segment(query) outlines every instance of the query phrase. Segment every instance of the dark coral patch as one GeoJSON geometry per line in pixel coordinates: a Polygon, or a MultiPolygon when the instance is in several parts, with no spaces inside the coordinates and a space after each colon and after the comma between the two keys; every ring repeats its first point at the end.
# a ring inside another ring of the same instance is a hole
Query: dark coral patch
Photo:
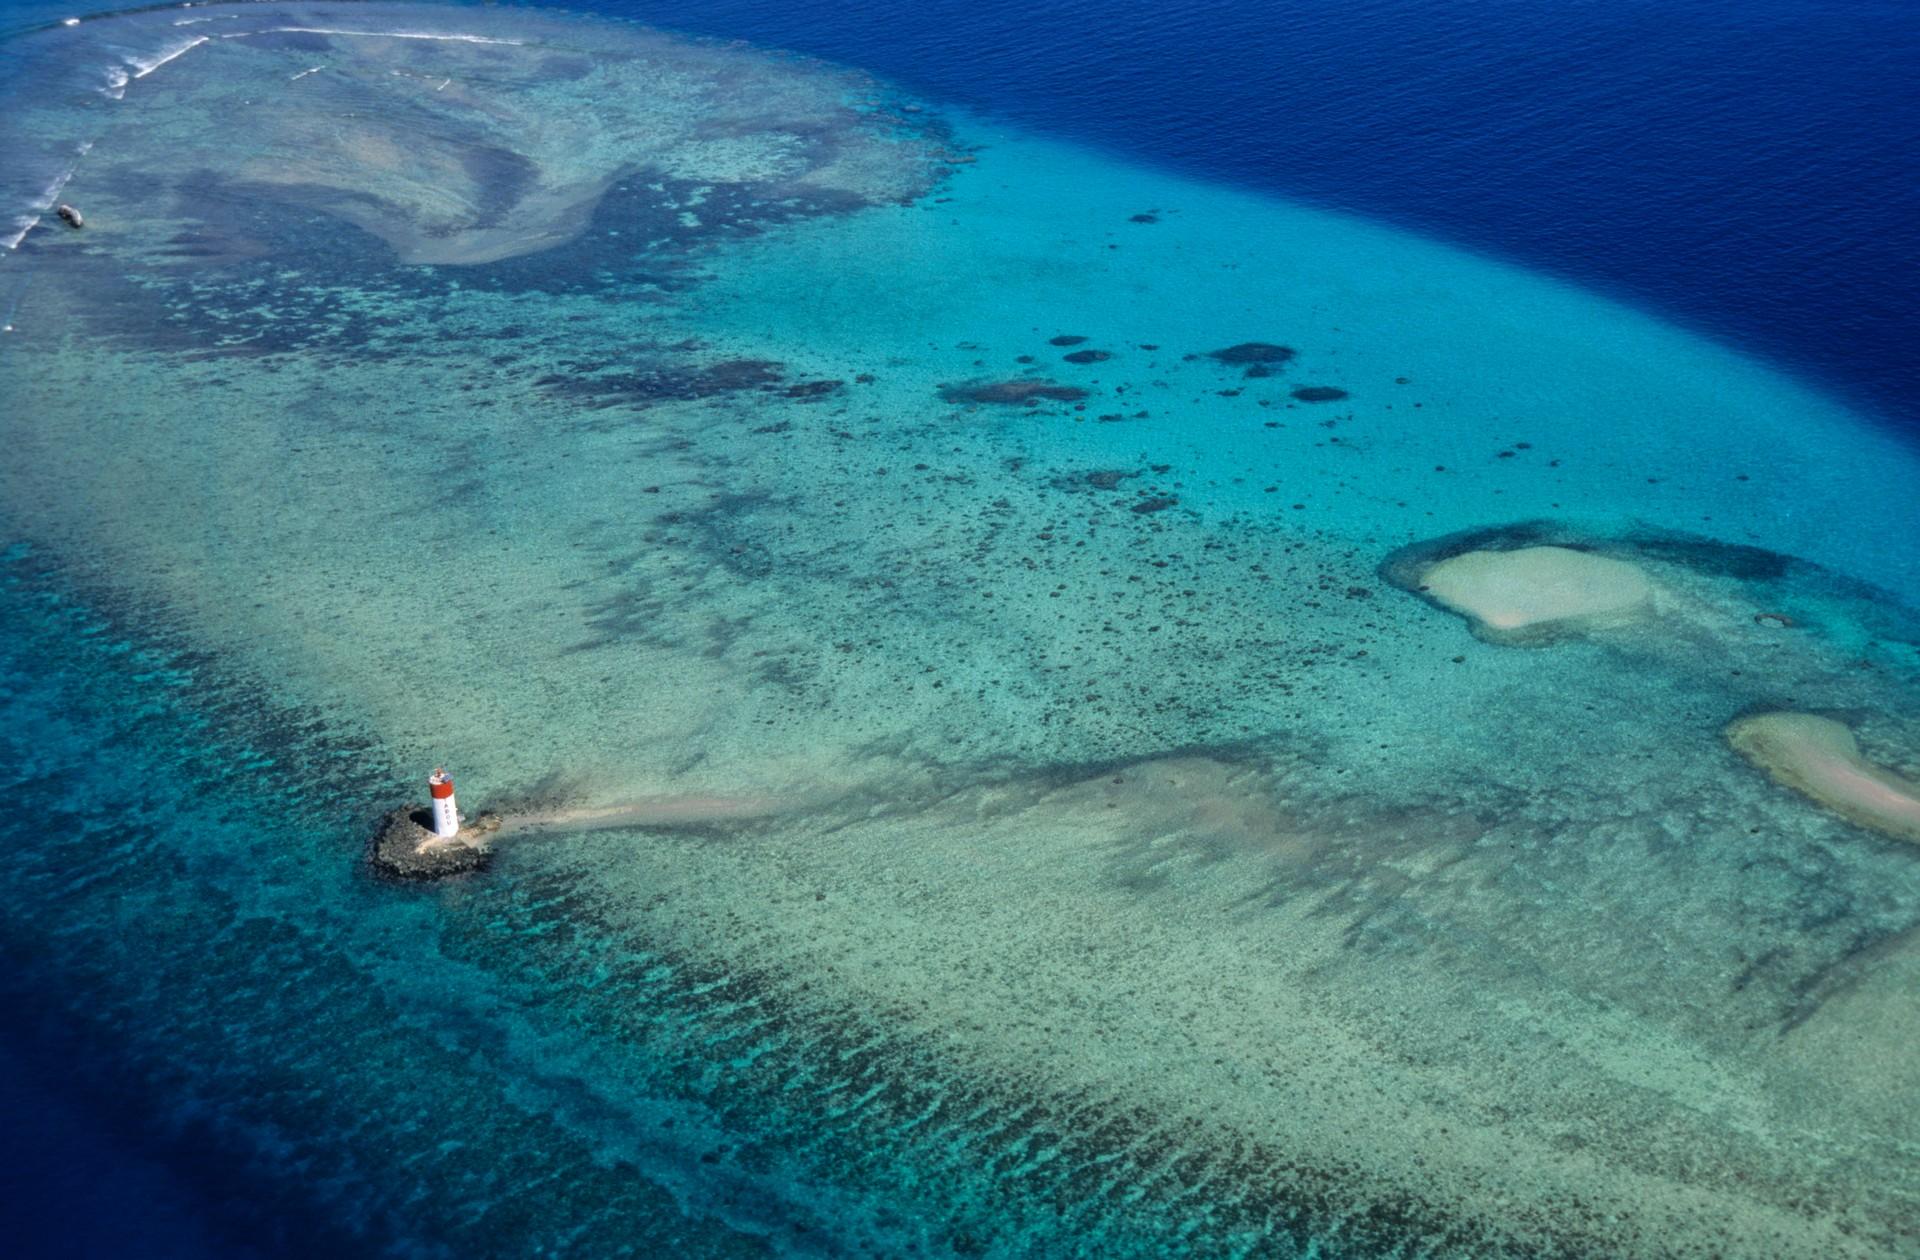
{"type": "Polygon", "coordinates": [[[1174,496],[1155,496],[1143,499],[1132,506],[1131,511],[1137,514],[1149,514],[1156,513],[1176,505],[1178,501],[1174,496]]]}
{"type": "Polygon", "coordinates": [[[1129,221],[1138,224],[1155,224],[1161,221],[1156,213],[1147,212],[1131,215],[1129,221]]]}
{"type": "Polygon", "coordinates": [[[1049,344],[1058,347],[1065,347],[1079,345],[1089,340],[1086,336],[1078,335],[1059,335],[1050,339],[1049,344]]]}
{"type": "Polygon", "coordinates": [[[1116,488],[1122,480],[1138,474],[1121,470],[1098,470],[1085,474],[1085,480],[1095,488],[1109,490],[1116,488]]]}
{"type": "Polygon", "coordinates": [[[817,400],[837,392],[844,388],[845,382],[837,379],[825,379],[798,383],[788,387],[781,392],[787,397],[805,401],[817,400]]]}
{"type": "Polygon", "coordinates": [[[1300,401],[1313,403],[1335,401],[1348,398],[1348,392],[1340,388],[1328,386],[1302,386],[1291,390],[1291,396],[1300,401]]]}
{"type": "Polygon", "coordinates": [[[696,379],[710,392],[727,392],[773,384],[781,377],[782,365],[774,361],[755,359],[737,359],[718,362],[701,370],[696,379]]]}
{"type": "Polygon", "coordinates": [[[1789,557],[1763,548],[1694,536],[1670,534],[1643,530],[1627,534],[1622,541],[1642,553],[1705,573],[1751,581],[1774,580],[1785,576],[1794,562],[1789,557]]]}
{"type": "Polygon", "coordinates": [[[1109,359],[1113,356],[1108,352],[1100,350],[1079,350],[1063,356],[1065,362],[1082,365],[1101,362],[1109,359]]]}
{"type": "MultiPolygon", "coordinates": [[[[534,383],[550,393],[569,398],[583,408],[600,409],[618,406],[645,406],[660,402],[687,401],[750,390],[774,388],[782,383],[783,365],[772,360],[736,359],[699,366],[663,360],[629,371],[601,372],[601,363],[568,365],[574,370],[542,376],[534,383]]],[[[803,392],[823,384],[837,389],[839,382],[814,382],[792,387],[803,392]]],[[[790,395],[805,398],[806,392],[790,395]]]]}
{"type": "Polygon", "coordinates": [[[1296,357],[1297,352],[1291,347],[1272,343],[1258,342],[1246,342],[1209,352],[1207,356],[1223,363],[1238,365],[1255,364],[1268,365],[1285,363],[1296,357]]]}
{"type": "Polygon", "coordinates": [[[1006,405],[1026,404],[1044,400],[1071,402],[1087,398],[1087,391],[1078,388],[1058,385],[1042,380],[1021,380],[973,385],[944,385],[940,391],[942,399],[950,403],[984,403],[1006,405]]]}

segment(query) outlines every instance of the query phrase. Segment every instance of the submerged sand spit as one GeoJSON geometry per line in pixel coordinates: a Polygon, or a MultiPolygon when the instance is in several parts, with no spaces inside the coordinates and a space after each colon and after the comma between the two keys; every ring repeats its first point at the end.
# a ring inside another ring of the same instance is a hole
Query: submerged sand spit
{"type": "Polygon", "coordinates": [[[1806,796],[1856,824],[1901,839],[1920,843],[1920,785],[1870,762],[1862,754],[1851,728],[1836,720],[1808,713],[1772,712],[1742,718],[1729,725],[1724,734],[1733,748],[1779,783],[1806,796]]]}
{"type": "Polygon", "coordinates": [[[1424,576],[1424,589],[1439,602],[1469,618],[1478,633],[1500,641],[1535,639],[1559,631],[1629,620],[1648,609],[1654,590],[1643,571],[1632,563],[1556,546],[1537,546],[1508,551],[1473,551],[1438,562],[1424,576]]]}
{"type": "Polygon", "coordinates": [[[503,816],[502,830],[533,832],[570,832],[623,828],[692,827],[713,824],[758,821],[793,811],[796,802],[761,796],[663,795],[603,806],[582,805],[512,811],[503,816]]]}

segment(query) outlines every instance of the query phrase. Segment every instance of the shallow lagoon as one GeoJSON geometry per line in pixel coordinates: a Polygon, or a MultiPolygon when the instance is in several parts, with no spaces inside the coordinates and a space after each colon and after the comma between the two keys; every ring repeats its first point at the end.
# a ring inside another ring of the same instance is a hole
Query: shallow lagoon
{"type": "Polygon", "coordinates": [[[897,97],[857,75],[777,56],[515,11],[354,7],[352,28],[471,39],[321,34],[348,28],[327,7],[172,10],[35,35],[72,96],[22,123],[90,227],[33,228],[2,266],[18,913],[4,930],[17,1002],[111,1045],[161,1128],[206,1131],[294,1210],[375,1246],[1014,1253],[1895,1254],[1915,1225],[1912,1017],[1920,871],[1911,845],[1851,825],[1746,763],[1722,731],[1760,708],[1843,714],[1875,763],[1913,775],[1919,507],[1912,454],[1782,376],[1589,295],[1367,225],[1118,165],[1109,159],[897,97]],[[686,797],[768,802],[769,816],[703,827],[531,832],[504,843],[485,878],[424,893],[375,885],[356,867],[365,827],[426,765],[458,767],[467,808],[551,813],[686,797]],[[1520,646],[1485,641],[1419,594],[1416,563],[1464,547],[1544,543],[1631,557],[1661,594],[1646,616],[1520,646]],[[262,828],[257,778],[272,774],[299,822],[262,828]],[[187,47],[173,21],[262,31],[187,47]],[[987,385],[1040,382],[1053,396],[968,402],[987,385]],[[1285,344],[1265,365],[1210,353],[1246,342],[1285,344]]]}

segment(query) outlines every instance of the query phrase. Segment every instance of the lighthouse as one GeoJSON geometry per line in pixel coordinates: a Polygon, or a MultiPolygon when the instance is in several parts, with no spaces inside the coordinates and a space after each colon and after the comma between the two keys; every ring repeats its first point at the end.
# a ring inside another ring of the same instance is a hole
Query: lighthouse
{"type": "Polygon", "coordinates": [[[436,768],[428,778],[430,791],[434,833],[441,838],[453,838],[461,829],[455,801],[453,778],[442,768],[436,768]]]}

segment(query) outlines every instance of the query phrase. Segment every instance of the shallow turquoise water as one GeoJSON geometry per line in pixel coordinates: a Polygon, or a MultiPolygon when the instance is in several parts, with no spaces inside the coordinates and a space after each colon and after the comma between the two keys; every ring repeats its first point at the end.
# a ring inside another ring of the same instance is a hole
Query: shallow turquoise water
{"type": "Polygon", "coordinates": [[[1381,228],[1176,179],[962,115],[809,62],[527,12],[278,6],[142,15],[42,34],[8,88],[15,134],[90,219],[77,235],[42,221],[3,260],[8,794],[19,881],[4,937],[12,1002],[64,1029],[165,1150],[187,1148],[277,1245],[477,1253],[1394,1254],[1895,1254],[1917,1220],[1910,1158],[1916,851],[1771,782],[1728,749],[1721,728],[1755,708],[1843,714],[1874,762],[1916,775],[1916,458],[1831,402],[1752,362],[1583,293],[1381,228]],[[1545,518],[1640,565],[1661,591],[1655,611],[1534,648],[1498,645],[1388,581],[1398,549],[1459,531],[1545,518]],[[706,824],[508,830],[486,875],[428,890],[377,883],[359,861],[371,821],[444,760],[471,812],[710,811],[706,824]],[[1209,353],[1255,340],[1295,351],[1265,376],[1209,353]],[[1084,395],[968,403],[966,390],[1024,380],[1084,395]]]}

